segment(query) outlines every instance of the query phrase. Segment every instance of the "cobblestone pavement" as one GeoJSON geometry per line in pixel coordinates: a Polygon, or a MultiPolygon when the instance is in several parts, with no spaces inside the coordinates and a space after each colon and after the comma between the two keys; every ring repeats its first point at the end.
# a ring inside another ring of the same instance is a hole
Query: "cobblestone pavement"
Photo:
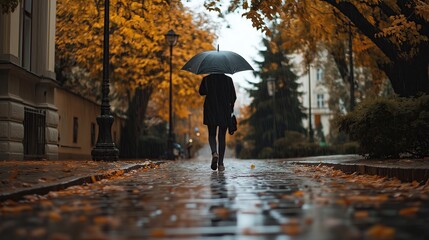
{"type": "Polygon", "coordinates": [[[159,168],[133,171],[127,174],[85,186],[72,187],[63,191],[53,192],[45,196],[28,196],[28,201],[19,203],[5,202],[0,204],[0,239],[184,239],[362,239],[429,239],[429,201],[427,195],[419,192],[403,192],[399,189],[391,190],[364,187],[360,184],[347,182],[344,178],[332,177],[321,180],[296,171],[294,166],[278,160],[225,160],[226,172],[215,172],[210,169],[210,159],[204,160],[184,160],[161,164],[159,168]],[[339,200],[350,194],[357,196],[371,196],[352,203],[345,204],[339,200]],[[340,191],[333,191],[334,186],[342,186],[340,191]],[[408,208],[409,214],[400,211],[408,208]]]}

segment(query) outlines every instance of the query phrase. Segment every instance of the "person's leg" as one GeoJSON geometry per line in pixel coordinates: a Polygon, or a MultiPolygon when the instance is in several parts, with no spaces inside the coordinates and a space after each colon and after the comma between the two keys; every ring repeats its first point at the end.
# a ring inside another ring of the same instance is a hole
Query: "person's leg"
{"type": "Polygon", "coordinates": [[[219,127],[218,135],[219,153],[219,162],[218,160],[219,170],[223,172],[224,168],[223,162],[224,158],[226,145],[226,134],[227,128],[225,127],[219,127]]]}
{"type": "Polygon", "coordinates": [[[212,154],[217,152],[216,134],[216,126],[207,126],[208,128],[208,139],[212,154]]]}
{"type": "Polygon", "coordinates": [[[217,152],[216,135],[216,131],[217,127],[215,126],[208,126],[209,144],[211,149],[212,155],[211,169],[214,170],[218,169],[217,168],[218,161],[219,157],[217,152]]]}

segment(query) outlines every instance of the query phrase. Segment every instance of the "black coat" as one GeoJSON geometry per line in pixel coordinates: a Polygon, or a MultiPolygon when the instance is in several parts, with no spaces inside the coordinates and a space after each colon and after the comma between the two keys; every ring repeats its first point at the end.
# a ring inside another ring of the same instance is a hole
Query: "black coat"
{"type": "Polygon", "coordinates": [[[236,95],[234,86],[233,82],[231,78],[223,74],[213,74],[206,76],[202,79],[199,90],[200,95],[205,96],[204,107],[204,116],[203,123],[206,125],[212,125],[224,127],[227,127],[227,124],[231,116],[236,99],[236,95]]]}

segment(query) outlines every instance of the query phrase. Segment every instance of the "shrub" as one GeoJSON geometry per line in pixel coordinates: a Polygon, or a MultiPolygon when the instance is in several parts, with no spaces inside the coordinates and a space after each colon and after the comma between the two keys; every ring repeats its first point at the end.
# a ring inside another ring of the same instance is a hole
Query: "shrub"
{"type": "Polygon", "coordinates": [[[355,142],[347,142],[343,144],[337,146],[338,150],[339,153],[344,154],[355,154],[359,153],[359,143],[355,142]]]}
{"type": "Polygon", "coordinates": [[[429,95],[424,95],[418,98],[379,98],[365,101],[358,106],[354,111],[341,118],[338,123],[341,131],[348,133],[352,139],[356,140],[360,146],[360,154],[366,154],[371,158],[396,158],[406,154],[416,157],[420,157],[428,154],[429,148],[428,138],[429,132],[429,95]]]}
{"type": "Polygon", "coordinates": [[[279,158],[289,158],[310,156],[327,155],[337,154],[340,153],[336,147],[330,146],[321,146],[316,143],[308,143],[304,135],[300,133],[296,132],[286,132],[285,137],[283,138],[277,139],[274,145],[275,152],[274,153],[274,157],[279,158]]]}
{"type": "Polygon", "coordinates": [[[145,136],[140,137],[139,142],[138,156],[140,157],[147,158],[153,158],[151,159],[163,157],[162,156],[166,149],[166,144],[164,139],[156,136],[147,135],[145,136]]]}
{"type": "Polygon", "coordinates": [[[253,156],[252,151],[250,148],[242,148],[238,154],[238,158],[243,159],[249,159],[254,158],[254,154],[253,156]]]}
{"type": "Polygon", "coordinates": [[[264,159],[269,158],[273,158],[273,152],[274,152],[272,148],[270,147],[265,147],[259,152],[258,157],[259,158],[264,159]]]}

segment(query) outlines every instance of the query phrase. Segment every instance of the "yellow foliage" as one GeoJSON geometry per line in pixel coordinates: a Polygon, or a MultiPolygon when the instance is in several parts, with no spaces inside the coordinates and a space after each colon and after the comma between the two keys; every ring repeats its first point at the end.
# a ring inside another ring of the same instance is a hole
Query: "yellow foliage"
{"type": "MultiPolygon", "coordinates": [[[[210,26],[206,17],[202,16],[194,19],[191,10],[184,7],[180,1],[148,0],[144,1],[134,0],[110,0],[110,85],[110,93],[113,100],[112,106],[116,111],[125,112],[134,91],[138,86],[149,87],[156,89],[151,98],[152,114],[161,116],[167,119],[166,112],[168,100],[169,76],[169,47],[165,40],[165,35],[169,29],[173,29],[176,33],[180,35],[179,40],[173,51],[173,70],[174,111],[179,117],[184,117],[191,107],[201,107],[203,99],[198,95],[197,90],[201,77],[178,70],[193,56],[202,51],[213,49],[214,31],[210,26]]],[[[77,69],[85,76],[65,84],[88,97],[101,94],[100,83],[102,78],[104,11],[104,1],[58,0],[57,7],[57,19],[56,50],[58,61],[64,63],[63,70],[77,69]]]]}

